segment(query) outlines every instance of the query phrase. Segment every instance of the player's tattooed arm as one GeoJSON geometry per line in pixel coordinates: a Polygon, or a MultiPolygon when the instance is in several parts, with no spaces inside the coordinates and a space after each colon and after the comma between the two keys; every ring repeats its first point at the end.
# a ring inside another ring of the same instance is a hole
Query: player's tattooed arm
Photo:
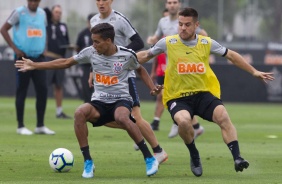
{"type": "Polygon", "coordinates": [[[154,57],[155,55],[152,54],[150,50],[144,50],[146,51],[141,51],[137,53],[137,56],[138,60],[140,63],[141,64],[145,63],[154,57]]]}

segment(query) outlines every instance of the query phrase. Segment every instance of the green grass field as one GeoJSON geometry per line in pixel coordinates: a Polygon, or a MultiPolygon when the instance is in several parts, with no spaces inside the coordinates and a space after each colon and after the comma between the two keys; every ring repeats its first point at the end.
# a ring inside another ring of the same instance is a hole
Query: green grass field
{"type": "MultiPolygon", "coordinates": [[[[196,144],[202,158],[203,172],[202,177],[195,177],[190,170],[188,151],[179,136],[170,140],[167,136],[172,122],[167,111],[161,119],[160,131],[155,133],[161,145],[169,155],[169,160],[160,166],[158,174],[152,177],[147,177],[145,173],[145,166],[141,152],[133,150],[133,142],[125,131],[103,127],[97,128],[89,126],[89,138],[90,150],[96,166],[95,177],[91,179],[83,179],[81,175],[83,170],[83,159],[74,133],[72,120],[59,120],[55,118],[55,101],[49,98],[45,118],[45,125],[56,132],[55,136],[42,135],[22,136],[16,134],[16,119],[14,103],[14,98],[2,98],[0,100],[0,137],[0,183],[78,183],[93,183],[97,184],[104,183],[130,184],[135,183],[160,183],[164,184],[171,183],[175,184],[182,183],[234,184],[238,183],[251,184],[274,184],[282,183],[282,104],[243,104],[225,103],[233,122],[237,129],[242,156],[250,162],[250,167],[242,173],[235,172],[231,154],[227,147],[222,140],[219,127],[212,123],[200,120],[201,124],[205,127],[205,133],[196,140],[196,144]],[[75,161],[74,166],[69,173],[56,173],[51,170],[48,162],[49,154],[58,147],[65,147],[74,153],[75,161]],[[273,134],[278,138],[268,138],[273,134]]],[[[25,115],[25,123],[27,128],[34,130],[36,121],[35,108],[35,100],[29,97],[26,102],[25,115]]],[[[64,99],[64,110],[68,115],[72,114],[83,101],[71,99],[64,99]]],[[[144,118],[151,122],[153,116],[154,102],[142,102],[142,111],[144,118]]]]}

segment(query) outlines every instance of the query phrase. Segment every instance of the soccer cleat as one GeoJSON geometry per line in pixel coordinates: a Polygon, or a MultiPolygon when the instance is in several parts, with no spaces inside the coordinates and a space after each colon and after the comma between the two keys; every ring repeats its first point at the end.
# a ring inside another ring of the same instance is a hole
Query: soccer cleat
{"type": "Polygon", "coordinates": [[[54,135],[55,133],[55,132],[44,126],[40,127],[37,127],[34,132],[35,134],[39,134],[54,135]]]}
{"type": "Polygon", "coordinates": [[[200,158],[191,158],[190,156],[190,164],[191,170],[195,176],[199,177],[201,176],[203,171],[202,170],[202,166],[200,158]]]}
{"type": "Polygon", "coordinates": [[[139,149],[138,145],[134,143],[133,148],[134,146],[135,151],[138,151],[139,149]]]}
{"type": "Polygon", "coordinates": [[[175,124],[173,124],[169,133],[168,137],[171,138],[172,138],[178,135],[178,126],[175,124]]]}
{"type": "Polygon", "coordinates": [[[61,113],[56,115],[57,118],[60,119],[71,119],[71,117],[67,115],[63,112],[61,112],[61,113]]]}
{"type": "Polygon", "coordinates": [[[94,164],[93,160],[86,160],[84,163],[84,170],[82,176],[84,178],[93,178],[94,176],[95,167],[94,164]]]}
{"type": "Polygon", "coordinates": [[[157,173],[158,172],[158,168],[159,164],[156,158],[154,157],[150,157],[152,158],[145,158],[146,168],[146,172],[147,176],[151,176],[157,173]]]}
{"type": "Polygon", "coordinates": [[[151,123],[151,126],[152,130],[157,131],[159,130],[159,121],[155,120],[151,123]]]}
{"type": "Polygon", "coordinates": [[[249,166],[249,162],[248,161],[243,159],[244,158],[238,157],[234,162],[236,172],[240,171],[241,172],[244,170],[242,169],[247,169],[249,166]]]}
{"type": "Polygon", "coordinates": [[[17,134],[24,135],[31,135],[34,133],[25,127],[21,127],[23,128],[18,128],[17,130],[17,134]]]}
{"type": "Polygon", "coordinates": [[[195,139],[199,136],[204,133],[204,127],[203,126],[199,126],[199,128],[198,129],[194,129],[194,139],[195,139]]]}
{"type": "Polygon", "coordinates": [[[165,153],[164,149],[162,149],[162,152],[158,153],[154,153],[154,156],[157,160],[159,164],[161,164],[168,160],[168,156],[166,152],[165,153]]]}

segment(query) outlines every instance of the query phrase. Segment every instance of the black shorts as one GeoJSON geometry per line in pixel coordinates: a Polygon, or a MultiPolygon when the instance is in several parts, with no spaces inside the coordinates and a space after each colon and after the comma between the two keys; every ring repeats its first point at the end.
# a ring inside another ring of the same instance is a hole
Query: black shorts
{"type": "Polygon", "coordinates": [[[133,100],[133,107],[138,106],[140,107],[140,102],[139,97],[136,86],[135,77],[130,77],[129,79],[128,77],[129,88],[129,92],[133,100]]]}
{"type": "Polygon", "coordinates": [[[65,76],[65,71],[62,69],[58,70],[47,70],[47,75],[48,85],[55,84],[57,88],[58,87],[63,87],[64,80],[65,76]]]}
{"type": "MultiPolygon", "coordinates": [[[[131,113],[132,109],[132,103],[131,101],[123,100],[118,101],[114,103],[104,103],[100,101],[96,100],[92,101],[89,103],[98,110],[100,114],[100,118],[95,122],[89,122],[92,123],[93,127],[102,126],[110,122],[115,121],[114,114],[115,110],[119,107],[122,106],[128,108],[131,113]]],[[[135,121],[131,114],[129,118],[135,123],[135,121]]]]}
{"type": "Polygon", "coordinates": [[[214,96],[209,92],[199,92],[199,93],[189,96],[175,99],[171,100],[167,103],[169,112],[170,112],[172,119],[174,119],[174,116],[178,111],[183,110],[187,110],[190,114],[192,119],[194,115],[197,115],[204,119],[213,122],[212,118],[214,109],[219,105],[223,105],[222,101],[216,97],[214,96]]]}
{"type": "Polygon", "coordinates": [[[164,76],[157,76],[156,79],[157,84],[159,85],[163,85],[164,83],[164,76]]]}

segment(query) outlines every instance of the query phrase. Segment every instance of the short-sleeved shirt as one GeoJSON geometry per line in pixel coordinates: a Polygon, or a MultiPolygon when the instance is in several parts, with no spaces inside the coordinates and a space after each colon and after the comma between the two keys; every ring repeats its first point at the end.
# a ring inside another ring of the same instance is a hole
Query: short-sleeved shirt
{"type": "Polygon", "coordinates": [[[51,22],[50,22],[47,27],[46,30],[47,30],[48,44],[48,50],[52,52],[60,55],[63,57],[65,57],[66,52],[66,48],[69,44],[69,38],[67,25],[64,23],[58,22],[60,23],[55,24],[51,22]]]}
{"type": "MultiPolygon", "coordinates": [[[[90,21],[91,27],[91,28],[100,23],[108,23],[112,25],[114,27],[115,33],[114,43],[117,45],[123,46],[126,47],[129,43],[130,40],[129,40],[133,35],[137,34],[137,32],[128,19],[121,13],[117,11],[113,10],[112,11],[111,13],[107,18],[103,19],[100,18],[101,14],[99,13],[92,17],[90,21]]],[[[133,70],[130,77],[136,77],[135,73],[133,70]]]]}
{"type": "MultiPolygon", "coordinates": [[[[159,38],[176,34],[178,34],[178,19],[172,20],[171,20],[170,16],[166,16],[164,17],[163,17],[159,20],[157,30],[155,31],[155,35],[159,38]]],[[[199,27],[198,26],[195,32],[197,33],[195,34],[199,34],[200,33],[202,29],[199,27]]]]}
{"type": "Polygon", "coordinates": [[[134,51],[121,46],[117,46],[117,51],[114,55],[108,56],[98,54],[94,47],[91,46],[84,49],[79,53],[72,58],[80,64],[91,63],[93,70],[94,92],[90,101],[97,100],[101,101],[105,103],[113,103],[119,100],[127,100],[132,101],[132,98],[129,92],[128,78],[131,71],[136,69],[140,67],[137,57],[134,51]]]}
{"type": "Polygon", "coordinates": [[[22,51],[29,57],[37,58],[44,52],[46,43],[46,30],[47,22],[46,15],[43,9],[39,8],[34,12],[29,10],[26,6],[22,6],[14,10],[7,20],[7,23],[13,26],[13,41],[17,48],[22,51]]]}
{"type": "Polygon", "coordinates": [[[101,14],[99,13],[92,17],[90,21],[91,27],[91,28],[100,23],[107,23],[111,24],[114,28],[115,32],[115,38],[114,42],[116,45],[120,45],[126,47],[129,43],[129,37],[130,39],[133,35],[137,34],[137,32],[128,19],[121,13],[117,11],[114,10],[113,9],[111,13],[107,18],[103,19],[100,18],[101,14]]]}

